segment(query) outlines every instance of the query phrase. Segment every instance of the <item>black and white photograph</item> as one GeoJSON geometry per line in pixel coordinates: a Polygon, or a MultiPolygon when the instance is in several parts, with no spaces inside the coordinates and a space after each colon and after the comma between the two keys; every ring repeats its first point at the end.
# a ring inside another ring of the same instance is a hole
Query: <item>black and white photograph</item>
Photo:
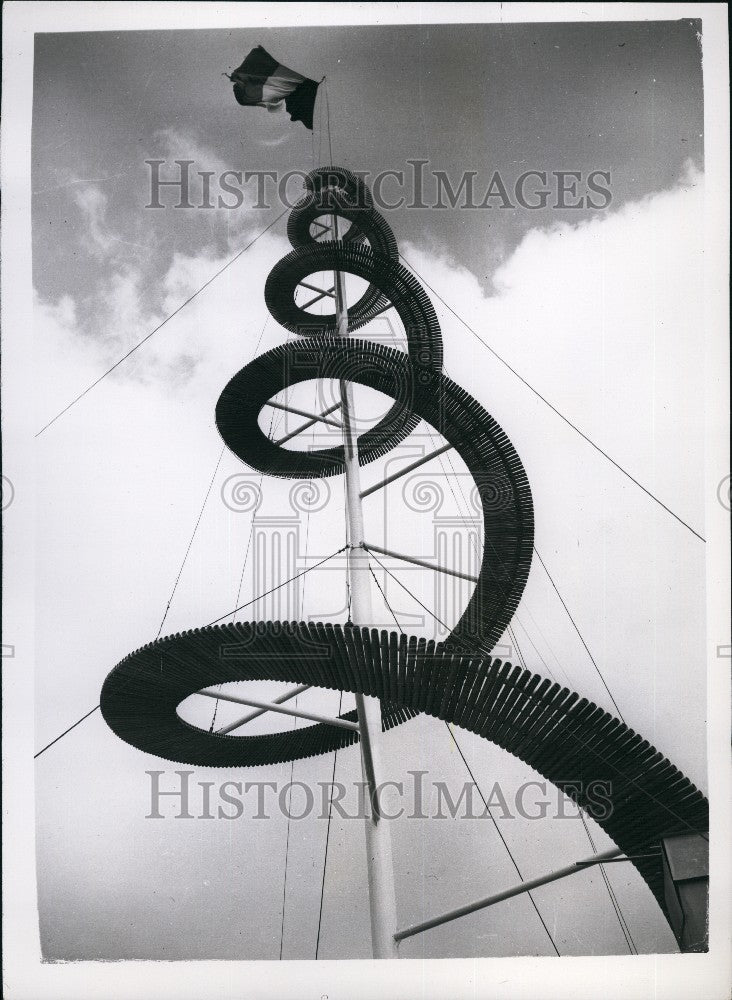
{"type": "Polygon", "coordinates": [[[2,129],[3,981],[8,1000],[210,998],[608,998],[724,1000],[730,993],[730,860],[729,91],[726,4],[14,3],[4,4],[2,129]]]}

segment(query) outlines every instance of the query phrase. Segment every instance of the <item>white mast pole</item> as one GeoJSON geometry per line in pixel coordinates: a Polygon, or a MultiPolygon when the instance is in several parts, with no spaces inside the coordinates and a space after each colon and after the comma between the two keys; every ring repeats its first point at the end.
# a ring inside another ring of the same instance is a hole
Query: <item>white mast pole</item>
{"type": "MultiPolygon", "coordinates": [[[[369,791],[365,826],[373,958],[398,958],[396,938],[397,918],[391,840],[389,821],[381,817],[381,798],[377,784],[378,775],[382,773],[380,747],[383,738],[380,700],[356,693],[363,777],[369,791]]],[[[357,436],[353,423],[353,396],[351,382],[341,379],[340,385],[345,461],[346,495],[346,513],[348,537],[348,573],[351,598],[351,620],[355,626],[369,626],[373,620],[368,555],[363,545],[364,537],[357,436]]],[[[342,272],[336,269],[334,273],[335,304],[338,334],[344,337],[348,336],[347,302],[342,272]]],[[[338,218],[335,213],[331,216],[334,240],[339,241],[338,218]]]]}

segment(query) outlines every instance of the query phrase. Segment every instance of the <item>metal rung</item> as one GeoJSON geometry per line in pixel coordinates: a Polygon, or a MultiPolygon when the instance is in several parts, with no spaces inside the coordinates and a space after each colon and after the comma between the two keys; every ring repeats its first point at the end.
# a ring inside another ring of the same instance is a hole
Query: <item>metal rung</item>
{"type": "MultiPolygon", "coordinates": [[[[283,437],[273,441],[274,444],[279,446],[311,427],[318,422],[314,417],[283,437]]],[[[331,413],[340,408],[341,404],[340,401],[321,413],[321,419],[331,413]]]]}
{"type": "Polygon", "coordinates": [[[410,556],[385,549],[370,543],[362,542],[363,548],[369,550],[426,568],[472,582],[477,582],[479,578],[473,575],[464,573],[442,566],[439,564],[427,562],[416,557],[410,556]]]}
{"type": "Polygon", "coordinates": [[[403,476],[454,447],[451,444],[447,444],[442,447],[427,455],[419,459],[402,469],[361,492],[360,497],[364,498],[370,495],[403,476]]]}
{"type": "Polygon", "coordinates": [[[311,419],[314,421],[319,421],[338,428],[342,427],[340,421],[333,420],[323,416],[315,414],[292,407],[288,405],[278,403],[269,400],[265,405],[311,419]]]}
{"type": "Polygon", "coordinates": [[[393,938],[398,942],[406,938],[443,924],[452,920],[516,896],[552,882],[584,870],[589,866],[599,864],[616,858],[624,852],[618,849],[612,849],[580,862],[576,862],[571,865],[544,876],[521,883],[509,889],[447,912],[441,915],[396,932],[393,938]]]}
{"type": "Polygon", "coordinates": [[[300,281],[299,284],[300,286],[319,293],[321,297],[327,295],[334,298],[334,287],[327,291],[315,286],[314,286],[304,281],[300,281]]]}
{"type": "MultiPolygon", "coordinates": [[[[659,849],[657,852],[626,856],[608,859],[603,863],[616,863],[657,858],[661,858],[661,853],[659,849]]],[[[591,865],[598,862],[592,861],[588,862],[584,861],[580,861],[575,863],[579,867],[585,867],[589,864],[591,865]]]]}
{"type": "Polygon", "coordinates": [[[335,719],[318,714],[287,708],[273,702],[262,701],[257,699],[239,697],[206,689],[194,693],[207,697],[236,703],[262,709],[266,712],[271,711],[312,721],[326,724],[358,732],[360,727],[356,723],[341,719],[335,719]]]}
{"type": "MultiPolygon", "coordinates": [[[[257,709],[236,721],[215,731],[217,735],[225,735],[241,727],[266,713],[266,709],[257,709]]],[[[310,689],[309,685],[304,685],[288,691],[273,700],[273,704],[281,704],[289,700],[310,689]]]]}
{"type": "MultiPolygon", "coordinates": [[[[312,299],[305,303],[298,307],[303,310],[309,307],[319,301],[323,298],[330,295],[332,298],[333,288],[327,291],[321,289],[319,294],[312,299]]],[[[317,291],[319,289],[312,289],[317,291]]]]}

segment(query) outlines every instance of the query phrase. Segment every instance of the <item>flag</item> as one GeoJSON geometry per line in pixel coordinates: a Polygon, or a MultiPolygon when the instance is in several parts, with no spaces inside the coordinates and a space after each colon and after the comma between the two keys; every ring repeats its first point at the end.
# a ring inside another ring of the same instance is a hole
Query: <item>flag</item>
{"type": "Polygon", "coordinates": [[[261,46],[257,46],[247,56],[242,63],[229,77],[233,84],[234,95],[238,103],[245,106],[264,107],[271,111],[281,110],[283,101],[292,121],[302,121],[309,130],[313,129],[313,111],[317,93],[318,83],[280,64],[261,46]]]}

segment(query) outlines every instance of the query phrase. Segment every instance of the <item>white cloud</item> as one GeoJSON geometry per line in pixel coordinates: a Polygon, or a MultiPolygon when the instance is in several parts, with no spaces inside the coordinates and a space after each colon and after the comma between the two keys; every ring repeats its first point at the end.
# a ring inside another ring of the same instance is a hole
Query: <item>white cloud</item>
{"type": "MultiPolygon", "coordinates": [[[[183,175],[188,177],[188,202],[196,208],[184,210],[189,224],[194,227],[198,235],[213,241],[214,235],[227,241],[229,247],[240,237],[242,230],[251,225],[262,214],[245,201],[237,208],[227,207],[235,204],[234,196],[220,185],[224,174],[241,169],[221,159],[214,150],[202,144],[198,138],[187,130],[170,127],[156,132],[154,152],[145,158],[165,160],[159,167],[159,181],[180,180],[183,175]],[[192,161],[188,167],[180,167],[176,161],[192,161]],[[211,207],[201,208],[204,204],[211,207]]],[[[180,195],[180,187],[160,187],[159,200],[162,205],[175,205],[180,195]]],[[[225,182],[237,189],[242,189],[244,175],[240,177],[228,176],[225,182]]],[[[152,183],[153,167],[147,166],[147,180],[152,183]]]]}
{"type": "Polygon", "coordinates": [[[107,195],[95,184],[79,184],[72,188],[73,201],[80,210],[85,224],[85,246],[90,253],[105,256],[114,249],[117,241],[109,229],[106,217],[107,213],[108,199],[107,195]]]}
{"type": "Polygon", "coordinates": [[[68,194],[80,215],[78,233],[79,245],[95,260],[106,265],[121,268],[128,259],[142,259],[149,265],[150,257],[153,247],[146,236],[147,243],[122,238],[116,228],[109,220],[110,210],[110,196],[95,182],[75,178],[67,183],[68,194]]]}
{"type": "MultiPolygon", "coordinates": [[[[620,455],[638,478],[651,479],[672,498],[680,495],[686,514],[700,516],[698,495],[693,494],[694,509],[686,503],[682,472],[670,459],[692,452],[700,440],[702,413],[694,404],[694,394],[701,392],[702,241],[703,177],[690,165],[677,186],[576,225],[566,223],[530,231],[494,277],[495,295],[483,297],[474,274],[449,259],[425,255],[410,247],[406,255],[466,321],[529,382],[613,455],[620,455]]],[[[442,321],[448,367],[471,384],[477,396],[489,371],[492,395],[504,381],[504,371],[438,301],[434,302],[442,321]]],[[[532,395],[520,388],[521,406],[532,406],[532,395]]]]}

